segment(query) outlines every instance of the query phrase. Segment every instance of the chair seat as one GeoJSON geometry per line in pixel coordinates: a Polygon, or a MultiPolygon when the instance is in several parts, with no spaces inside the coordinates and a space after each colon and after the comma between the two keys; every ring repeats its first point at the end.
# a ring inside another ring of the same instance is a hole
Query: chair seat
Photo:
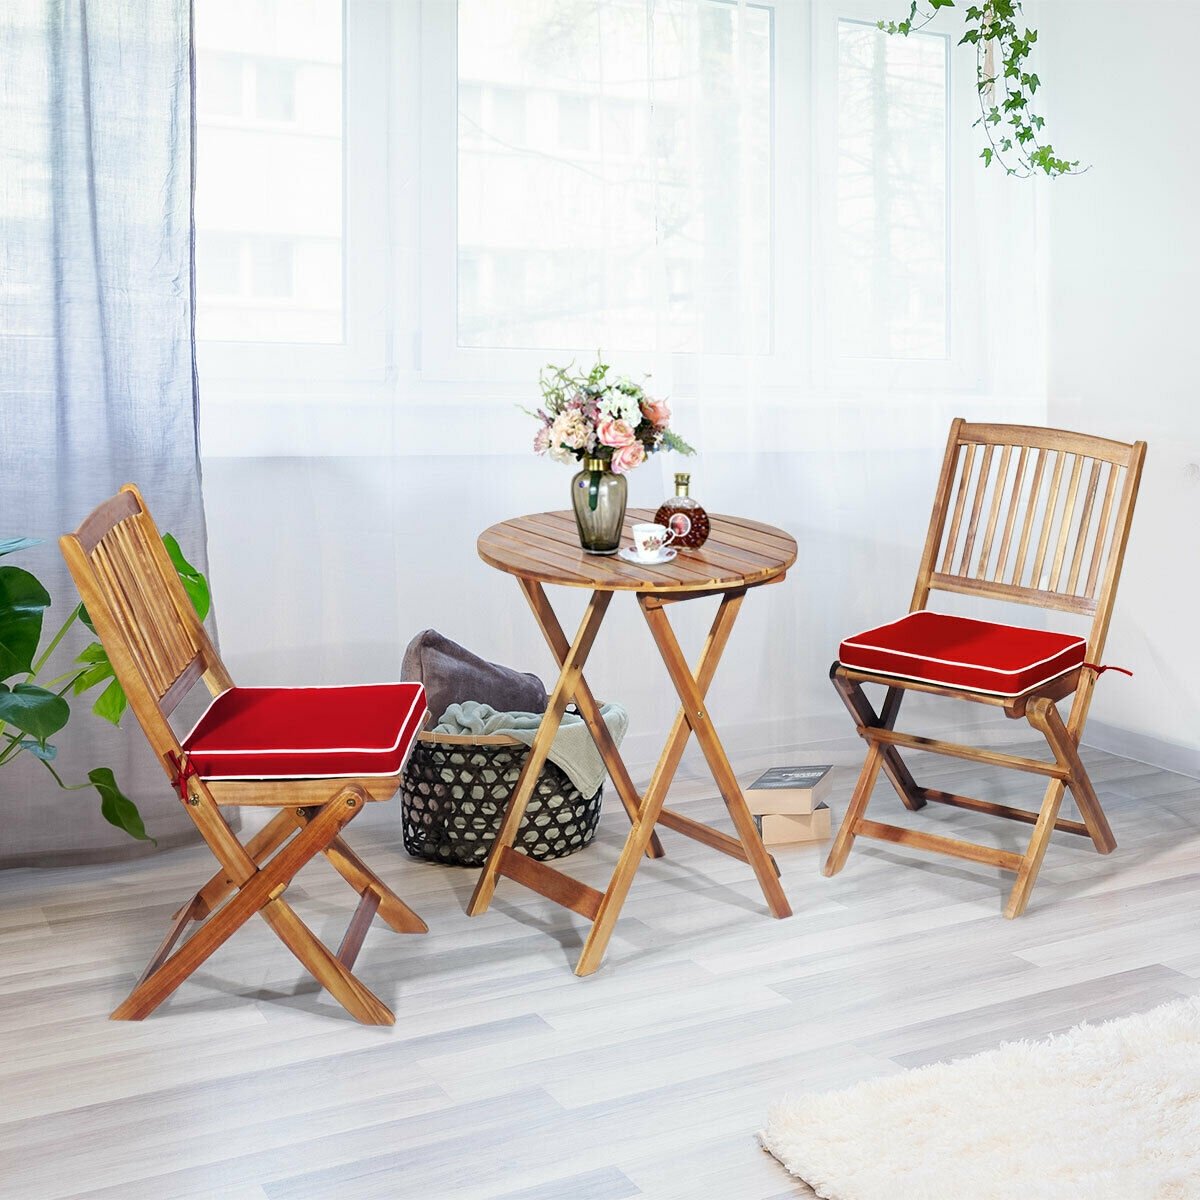
{"type": "Polygon", "coordinates": [[[198,775],[205,779],[226,780],[300,779],[397,776],[401,771],[426,716],[425,691],[419,682],[336,687],[233,687],[216,698],[182,744],[198,775]]]}
{"type": "Polygon", "coordinates": [[[920,682],[1006,697],[1019,696],[1085,663],[1086,643],[1084,637],[978,620],[920,610],[885,625],[860,633],[840,643],[839,662],[843,667],[862,672],[905,678],[920,682]]]}

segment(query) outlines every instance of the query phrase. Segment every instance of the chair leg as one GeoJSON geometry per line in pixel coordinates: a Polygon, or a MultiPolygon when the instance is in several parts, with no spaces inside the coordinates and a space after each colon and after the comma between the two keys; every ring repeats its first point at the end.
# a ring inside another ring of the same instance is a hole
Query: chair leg
{"type": "MultiPolygon", "coordinates": [[[[296,827],[287,809],[275,815],[263,828],[246,843],[245,850],[255,864],[260,865],[294,832],[296,827]]],[[[236,889],[237,885],[228,872],[222,870],[212,877],[185,908],[195,904],[194,919],[200,920],[216,909],[224,899],[236,889]]]]}
{"type": "Polygon", "coordinates": [[[1116,848],[1116,839],[1098,800],[1086,769],[1079,756],[1075,739],[1065,725],[1053,701],[1041,697],[1030,705],[1026,715],[1031,724],[1042,732],[1058,762],[1071,772],[1066,782],[1071,790],[1084,823],[1098,851],[1106,855],[1116,848]]]}
{"type": "Polygon", "coordinates": [[[1063,781],[1055,779],[1048,784],[1038,819],[1004,910],[1004,917],[1011,919],[1020,916],[1025,910],[1051,838],[1065,789],[1063,781]]]}
{"type": "Polygon", "coordinates": [[[857,826],[866,809],[884,760],[883,747],[878,743],[871,743],[853,794],[823,869],[823,875],[830,877],[838,873],[845,863],[855,838],[857,826]]]}
{"type": "MultiPolygon", "coordinates": [[[[830,671],[831,680],[848,711],[858,726],[893,729],[895,724],[904,695],[904,689],[893,687],[887,690],[881,712],[876,714],[860,682],[845,678],[839,674],[839,665],[836,661],[830,671]]],[[[912,811],[918,811],[927,805],[921,786],[917,784],[896,748],[892,746],[881,747],[883,768],[905,807],[912,811]]]]}
{"type": "Polygon", "coordinates": [[[279,898],[262,908],[261,914],[277,935],[321,985],[337,999],[347,1011],[362,1023],[370,1025],[394,1025],[395,1016],[309,929],[290,906],[279,898]]]}
{"type": "MultiPolygon", "coordinates": [[[[371,890],[379,899],[378,914],[396,933],[423,934],[429,932],[426,923],[385,884],[350,847],[341,836],[334,838],[322,852],[333,867],[361,897],[364,890],[371,890]]],[[[295,826],[302,828],[311,820],[309,808],[286,809],[286,817],[295,826]]]]}
{"type": "MultiPolygon", "coordinates": [[[[111,1015],[115,1020],[139,1020],[147,1016],[175,991],[204,961],[256,913],[276,901],[298,871],[328,844],[348,821],[362,809],[365,799],[358,788],[346,788],[323,806],[316,817],[291,841],[260,869],[256,869],[224,905],[200,924],[187,941],[137,984],[128,997],[111,1015]]],[[[281,922],[290,930],[291,926],[285,917],[281,922]]],[[[314,952],[308,958],[318,960],[314,952]]]]}

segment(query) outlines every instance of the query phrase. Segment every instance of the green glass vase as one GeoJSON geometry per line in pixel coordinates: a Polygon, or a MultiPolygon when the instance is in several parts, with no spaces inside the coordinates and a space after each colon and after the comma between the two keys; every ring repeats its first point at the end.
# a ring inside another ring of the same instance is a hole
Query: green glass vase
{"type": "Polygon", "coordinates": [[[581,545],[585,552],[598,555],[612,555],[619,547],[627,501],[627,482],[624,477],[609,470],[602,459],[588,458],[583,460],[583,469],[574,476],[571,483],[571,494],[581,545]]]}

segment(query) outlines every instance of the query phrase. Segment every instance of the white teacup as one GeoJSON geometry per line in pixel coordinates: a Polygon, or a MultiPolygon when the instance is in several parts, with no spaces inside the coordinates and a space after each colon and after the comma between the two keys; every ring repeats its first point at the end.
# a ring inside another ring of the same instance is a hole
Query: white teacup
{"type": "Polygon", "coordinates": [[[672,530],[661,524],[646,523],[633,526],[634,552],[637,558],[646,562],[654,562],[660,559],[665,548],[676,536],[672,530]]]}

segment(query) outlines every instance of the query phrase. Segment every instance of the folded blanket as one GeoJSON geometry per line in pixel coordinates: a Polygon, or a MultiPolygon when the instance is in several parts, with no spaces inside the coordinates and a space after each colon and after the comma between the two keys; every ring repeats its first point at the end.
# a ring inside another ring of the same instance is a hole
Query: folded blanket
{"type": "MultiPolygon", "coordinates": [[[[605,765],[581,716],[565,713],[548,754],[549,759],[560,767],[583,796],[591,797],[600,789],[606,774],[605,765]]],[[[489,705],[473,701],[450,704],[432,732],[465,735],[505,734],[531,746],[543,714],[527,712],[498,712],[489,705]]],[[[620,746],[628,726],[628,714],[620,704],[603,704],[601,714],[616,744],[620,746]]]]}
{"type": "Polygon", "coordinates": [[[428,707],[434,717],[459,698],[466,696],[490,705],[499,711],[516,710],[540,713],[546,709],[547,697],[544,685],[538,677],[486,661],[434,630],[428,628],[412,639],[405,652],[400,679],[422,683],[425,688],[428,707]]]}

